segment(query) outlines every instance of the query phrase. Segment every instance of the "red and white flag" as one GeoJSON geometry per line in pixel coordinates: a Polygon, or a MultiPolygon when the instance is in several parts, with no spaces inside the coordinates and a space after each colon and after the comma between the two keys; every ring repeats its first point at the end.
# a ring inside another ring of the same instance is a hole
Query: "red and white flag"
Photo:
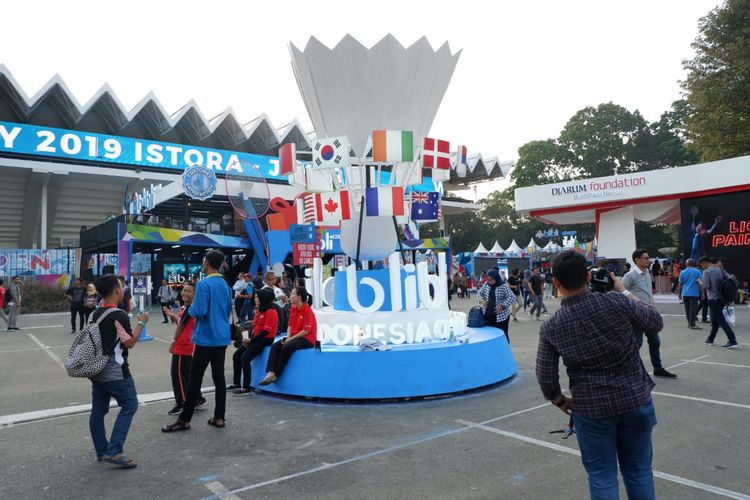
{"type": "Polygon", "coordinates": [[[295,206],[297,213],[297,224],[314,224],[316,221],[316,208],[314,195],[308,193],[304,193],[298,197],[295,202],[295,206]]]}
{"type": "Polygon", "coordinates": [[[449,141],[434,139],[425,137],[423,141],[422,156],[422,164],[424,168],[430,168],[444,170],[450,170],[450,145],[449,141]]]}
{"type": "Polygon", "coordinates": [[[315,194],[315,204],[316,220],[319,225],[336,225],[343,220],[348,220],[352,218],[350,206],[349,192],[345,190],[329,193],[319,193],[315,194]]]}
{"type": "Polygon", "coordinates": [[[279,150],[279,157],[280,175],[288,175],[294,172],[296,167],[296,143],[289,143],[281,146],[279,150]]]}

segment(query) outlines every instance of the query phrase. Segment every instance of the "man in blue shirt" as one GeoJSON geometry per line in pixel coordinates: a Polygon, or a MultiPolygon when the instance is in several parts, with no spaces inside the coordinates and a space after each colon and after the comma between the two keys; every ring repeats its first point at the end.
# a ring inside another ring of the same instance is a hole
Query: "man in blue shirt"
{"type": "Polygon", "coordinates": [[[224,262],[224,254],[217,250],[208,250],[203,261],[203,272],[207,277],[197,283],[194,300],[187,313],[196,320],[192,340],[195,346],[188,385],[188,397],[183,410],[176,422],[161,428],[163,432],[172,432],[189,429],[195,407],[201,396],[201,388],[203,376],[209,364],[211,365],[212,378],[215,386],[215,406],[214,417],[209,420],[208,424],[220,428],[225,426],[226,383],[224,371],[226,348],[231,341],[229,318],[231,313],[232,299],[231,289],[219,272],[224,262]]]}
{"type": "Polygon", "coordinates": [[[686,260],[686,268],[679,273],[678,283],[679,281],[677,292],[679,299],[684,302],[685,312],[688,324],[688,328],[695,330],[703,329],[696,324],[701,293],[701,288],[700,284],[701,276],[701,271],[697,269],[696,262],[692,259],[686,260]]]}

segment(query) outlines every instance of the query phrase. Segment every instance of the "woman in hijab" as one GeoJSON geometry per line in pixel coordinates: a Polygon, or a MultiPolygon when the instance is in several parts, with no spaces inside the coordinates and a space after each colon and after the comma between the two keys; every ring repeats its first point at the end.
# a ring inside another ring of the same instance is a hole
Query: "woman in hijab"
{"type": "Polygon", "coordinates": [[[511,314],[510,307],[513,303],[515,298],[509,286],[500,277],[498,270],[491,268],[486,275],[486,282],[481,288],[478,293],[480,304],[484,312],[486,325],[498,328],[504,332],[508,343],[510,343],[508,331],[509,323],[509,319],[511,314]]]}
{"type": "Polygon", "coordinates": [[[234,391],[233,395],[240,396],[247,395],[252,392],[251,381],[251,363],[254,358],[262,353],[264,349],[272,345],[278,332],[279,320],[278,313],[274,304],[275,294],[271,288],[260,288],[255,295],[256,312],[253,321],[252,333],[247,338],[243,338],[243,345],[245,349],[241,357],[242,375],[242,387],[234,391]]]}

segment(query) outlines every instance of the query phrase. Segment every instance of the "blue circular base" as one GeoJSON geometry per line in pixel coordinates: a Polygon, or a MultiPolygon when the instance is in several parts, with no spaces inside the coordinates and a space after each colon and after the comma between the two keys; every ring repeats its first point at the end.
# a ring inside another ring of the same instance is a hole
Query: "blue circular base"
{"type": "Polygon", "coordinates": [[[467,344],[453,341],[392,346],[390,351],[364,352],[353,346],[325,346],[320,353],[311,348],[295,352],[280,379],[275,383],[265,386],[258,386],[258,382],[264,378],[269,348],[252,362],[252,386],[267,392],[292,396],[354,400],[387,399],[432,396],[465,391],[494,384],[512,377],[518,371],[517,363],[502,331],[489,327],[468,329],[473,334],[467,344]]]}

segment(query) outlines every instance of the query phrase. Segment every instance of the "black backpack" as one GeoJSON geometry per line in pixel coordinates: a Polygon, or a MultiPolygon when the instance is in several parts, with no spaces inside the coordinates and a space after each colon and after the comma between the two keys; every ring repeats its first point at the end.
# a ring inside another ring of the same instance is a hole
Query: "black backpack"
{"type": "Polygon", "coordinates": [[[480,306],[475,306],[471,308],[468,314],[467,322],[467,326],[474,328],[484,327],[486,323],[485,324],[484,312],[480,306]]]}
{"type": "Polygon", "coordinates": [[[7,306],[13,299],[10,287],[9,287],[5,289],[4,296],[4,304],[7,306]]]}
{"type": "Polygon", "coordinates": [[[725,304],[731,304],[737,301],[738,292],[739,286],[739,282],[737,278],[732,274],[725,274],[721,284],[720,292],[722,300],[725,304]]]}

